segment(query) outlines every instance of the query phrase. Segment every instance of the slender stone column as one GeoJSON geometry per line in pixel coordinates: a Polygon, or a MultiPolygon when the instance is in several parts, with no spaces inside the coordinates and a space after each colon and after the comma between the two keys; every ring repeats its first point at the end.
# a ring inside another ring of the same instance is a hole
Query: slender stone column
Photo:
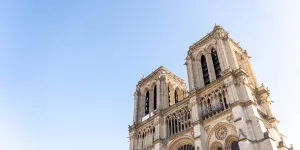
{"type": "Polygon", "coordinates": [[[225,80],[225,84],[226,84],[228,85],[227,90],[228,97],[227,99],[228,103],[233,103],[239,100],[238,97],[237,92],[237,88],[235,87],[234,80],[231,76],[230,79],[226,81],[225,80]]]}
{"type": "Polygon", "coordinates": [[[171,137],[173,135],[174,131],[174,119],[172,117],[171,122],[171,137]]]}
{"type": "Polygon", "coordinates": [[[238,67],[238,63],[236,59],[234,50],[231,47],[229,41],[229,39],[224,39],[226,40],[222,40],[222,42],[224,49],[225,57],[227,58],[230,68],[235,69],[233,70],[238,69],[239,65],[238,67]]]}
{"type": "Polygon", "coordinates": [[[194,59],[192,59],[192,67],[193,75],[194,79],[193,77],[194,83],[194,87],[197,89],[201,88],[200,87],[200,83],[199,72],[197,64],[197,61],[194,59]]]}
{"type": "Polygon", "coordinates": [[[160,118],[160,120],[159,124],[161,125],[160,134],[160,139],[164,139],[167,138],[167,126],[168,126],[166,121],[166,117],[162,117],[164,118],[160,118]]]}
{"type": "Polygon", "coordinates": [[[167,134],[166,134],[168,138],[170,135],[170,131],[169,124],[169,120],[166,120],[166,129],[165,127],[166,131],[167,134]]]}
{"type": "Polygon", "coordinates": [[[156,102],[157,104],[157,110],[161,110],[161,91],[160,80],[157,80],[156,83],[157,93],[156,97],[157,95],[156,99],[157,98],[156,102]]]}
{"type": "Polygon", "coordinates": [[[162,76],[160,79],[160,103],[159,101],[160,105],[160,110],[164,109],[169,107],[168,96],[168,85],[167,85],[165,76],[162,76]]]}
{"type": "Polygon", "coordinates": [[[176,133],[179,133],[180,129],[179,131],[179,121],[177,117],[179,116],[176,116],[176,121],[175,119],[176,123],[176,133]]]}
{"type": "Polygon", "coordinates": [[[191,121],[192,123],[199,120],[199,110],[198,106],[199,107],[197,103],[196,96],[195,96],[191,98],[188,106],[191,111],[191,121]]]}
{"type": "Polygon", "coordinates": [[[216,78],[216,77],[214,68],[212,59],[211,52],[210,52],[205,55],[208,67],[208,68],[210,79],[211,82],[217,79],[216,78]]]}
{"type": "Polygon", "coordinates": [[[149,115],[151,118],[151,112],[152,114],[154,107],[153,109],[154,99],[154,90],[152,89],[150,89],[149,94],[149,115]]]}
{"type": "Polygon", "coordinates": [[[205,86],[204,83],[203,74],[202,70],[201,61],[198,59],[196,59],[196,65],[198,72],[199,86],[199,88],[201,88],[205,86]]]}
{"type": "Polygon", "coordinates": [[[134,112],[133,121],[134,123],[132,124],[138,123],[138,102],[139,104],[138,98],[139,96],[137,95],[140,95],[139,91],[136,91],[134,94],[134,112]]]}
{"type": "Polygon", "coordinates": [[[144,93],[142,95],[141,93],[138,97],[139,104],[138,102],[139,106],[138,104],[139,107],[138,110],[139,108],[138,113],[138,122],[141,122],[142,117],[145,115],[145,99],[146,97],[144,93]]]}
{"type": "Polygon", "coordinates": [[[171,105],[175,104],[174,94],[174,90],[173,87],[171,87],[169,88],[170,92],[170,103],[171,105]]]}
{"type": "Polygon", "coordinates": [[[225,69],[229,68],[228,62],[226,57],[224,53],[225,49],[222,42],[222,39],[217,39],[217,50],[216,48],[217,52],[220,65],[222,71],[227,70],[225,69]]]}
{"type": "Polygon", "coordinates": [[[194,79],[192,67],[192,63],[190,58],[188,57],[186,61],[188,75],[189,87],[189,91],[195,90],[194,89],[194,79]]]}

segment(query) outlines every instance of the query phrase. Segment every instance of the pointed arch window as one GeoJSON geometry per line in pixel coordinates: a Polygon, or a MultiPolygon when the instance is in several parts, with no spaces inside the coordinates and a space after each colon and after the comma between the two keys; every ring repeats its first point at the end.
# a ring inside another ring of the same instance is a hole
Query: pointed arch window
{"type": "Polygon", "coordinates": [[[213,63],[215,74],[217,79],[221,77],[221,70],[219,61],[217,52],[215,48],[212,48],[211,53],[213,63]]]}
{"type": "Polygon", "coordinates": [[[207,64],[206,59],[204,55],[202,55],[201,58],[202,74],[203,73],[204,84],[206,85],[210,83],[209,74],[207,64]]]}
{"type": "Polygon", "coordinates": [[[175,104],[178,103],[178,97],[177,90],[175,90],[174,95],[175,104]]]}
{"type": "Polygon", "coordinates": [[[149,113],[149,91],[146,92],[145,105],[145,115],[148,115],[149,113]]]}
{"type": "Polygon", "coordinates": [[[170,88],[168,86],[168,97],[169,107],[171,105],[170,96],[170,88]]]}
{"type": "Polygon", "coordinates": [[[154,107],[153,107],[155,111],[157,108],[157,91],[156,86],[155,84],[154,91],[154,107]]]}

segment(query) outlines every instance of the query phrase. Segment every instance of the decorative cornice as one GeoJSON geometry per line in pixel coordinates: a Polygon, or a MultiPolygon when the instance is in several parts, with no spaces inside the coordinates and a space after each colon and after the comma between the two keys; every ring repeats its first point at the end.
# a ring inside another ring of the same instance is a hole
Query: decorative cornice
{"type": "Polygon", "coordinates": [[[184,135],[185,134],[193,131],[193,127],[191,127],[181,132],[171,136],[171,137],[166,138],[164,141],[167,142],[178,138],[184,135]]]}
{"type": "Polygon", "coordinates": [[[229,33],[225,31],[221,26],[217,25],[216,25],[213,30],[213,31],[209,33],[198,41],[189,47],[188,56],[192,56],[190,55],[199,47],[205,44],[211,40],[212,39],[221,39],[225,40],[229,38],[228,34],[229,33]]]}
{"type": "Polygon", "coordinates": [[[208,118],[203,121],[203,124],[207,124],[211,121],[216,119],[217,118],[221,116],[223,116],[228,113],[231,113],[232,111],[232,109],[230,108],[228,109],[223,111],[215,115],[208,118]]]}
{"type": "Polygon", "coordinates": [[[240,51],[241,49],[241,53],[243,49],[241,48],[239,44],[235,42],[232,38],[229,38],[230,42],[232,42],[233,45],[239,48],[240,51]]]}
{"type": "Polygon", "coordinates": [[[196,94],[197,95],[202,95],[203,93],[207,93],[211,90],[215,90],[216,87],[219,87],[223,85],[228,86],[223,82],[227,77],[232,76],[233,76],[234,71],[233,73],[233,71],[228,71],[219,78],[213,81],[207,85],[201,88],[193,90],[192,92],[191,90],[189,94],[192,95],[196,94]]]}
{"type": "Polygon", "coordinates": [[[147,126],[151,124],[153,124],[154,120],[154,117],[152,117],[148,119],[143,122],[136,125],[135,128],[138,129],[142,127],[147,126]]]}
{"type": "Polygon", "coordinates": [[[185,107],[187,107],[189,102],[190,96],[187,97],[177,103],[173,105],[172,105],[169,107],[163,110],[162,112],[166,117],[169,113],[170,114],[185,107]]]}

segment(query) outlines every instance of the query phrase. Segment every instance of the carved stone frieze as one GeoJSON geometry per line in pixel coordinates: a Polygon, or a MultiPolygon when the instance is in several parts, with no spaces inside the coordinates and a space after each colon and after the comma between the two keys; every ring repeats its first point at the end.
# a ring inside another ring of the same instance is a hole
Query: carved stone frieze
{"type": "Polygon", "coordinates": [[[227,32],[222,28],[218,28],[214,33],[212,36],[212,38],[225,40],[228,39],[229,35],[228,37],[228,32],[227,32]]]}
{"type": "Polygon", "coordinates": [[[205,126],[204,129],[206,132],[207,133],[209,133],[211,128],[211,126],[209,125],[207,126],[205,126]]]}
{"type": "Polygon", "coordinates": [[[193,138],[194,136],[194,131],[191,131],[190,134],[193,138]]]}
{"type": "Polygon", "coordinates": [[[230,123],[232,123],[234,118],[233,114],[230,114],[230,115],[226,117],[226,120],[230,123]]]}
{"type": "Polygon", "coordinates": [[[155,126],[160,123],[159,122],[160,119],[161,118],[158,117],[154,118],[154,122],[153,125],[155,126]]]}
{"type": "Polygon", "coordinates": [[[167,148],[168,144],[168,142],[164,142],[163,145],[164,148],[167,148]]]}

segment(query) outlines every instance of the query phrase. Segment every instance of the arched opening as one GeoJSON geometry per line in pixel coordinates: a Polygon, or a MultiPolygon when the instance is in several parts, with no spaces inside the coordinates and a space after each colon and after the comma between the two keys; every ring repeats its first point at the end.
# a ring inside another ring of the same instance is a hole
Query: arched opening
{"type": "Polygon", "coordinates": [[[149,113],[149,91],[146,92],[145,105],[145,115],[148,115],[149,113]]]}
{"type": "Polygon", "coordinates": [[[152,131],[152,141],[155,141],[155,126],[152,131]]]}
{"type": "Polygon", "coordinates": [[[210,81],[208,69],[206,59],[204,55],[202,55],[201,58],[202,74],[203,73],[204,84],[206,85],[210,83],[210,81]]]}
{"type": "Polygon", "coordinates": [[[226,144],[226,150],[240,150],[238,142],[238,137],[233,135],[229,135],[231,136],[228,136],[225,142],[226,144]]]}
{"type": "Polygon", "coordinates": [[[215,141],[210,148],[210,150],[223,150],[223,145],[219,142],[215,141]]]}
{"type": "Polygon", "coordinates": [[[208,101],[208,110],[211,111],[212,111],[212,108],[211,103],[209,98],[208,101]]]}
{"type": "Polygon", "coordinates": [[[174,98],[175,104],[178,103],[178,97],[177,90],[175,90],[174,94],[174,98]]]}
{"type": "Polygon", "coordinates": [[[224,110],[224,106],[222,98],[222,96],[223,95],[219,94],[220,105],[221,105],[222,110],[224,110]]]}
{"type": "Polygon", "coordinates": [[[237,141],[233,141],[235,142],[232,142],[231,147],[232,150],[240,150],[239,146],[237,141]]]}
{"type": "Polygon", "coordinates": [[[220,92],[219,95],[219,99],[222,111],[223,110],[230,108],[229,107],[228,103],[227,102],[225,93],[223,90],[222,95],[220,92]]]}
{"type": "Polygon", "coordinates": [[[144,142],[145,134],[143,133],[142,137],[142,141],[141,144],[142,142],[141,147],[144,148],[144,142]]]}
{"type": "Polygon", "coordinates": [[[227,110],[229,106],[228,105],[226,98],[225,92],[223,90],[223,98],[225,107],[227,110]]]}
{"type": "Polygon", "coordinates": [[[157,89],[155,84],[154,91],[154,104],[153,109],[156,110],[157,108],[157,89]]]}
{"type": "Polygon", "coordinates": [[[213,63],[215,74],[217,79],[221,77],[221,70],[219,61],[217,52],[214,47],[213,49],[212,47],[211,54],[211,55],[213,63]]]}
{"type": "Polygon", "coordinates": [[[189,144],[186,144],[181,146],[176,150],[195,150],[195,147],[193,145],[189,144]]]}

